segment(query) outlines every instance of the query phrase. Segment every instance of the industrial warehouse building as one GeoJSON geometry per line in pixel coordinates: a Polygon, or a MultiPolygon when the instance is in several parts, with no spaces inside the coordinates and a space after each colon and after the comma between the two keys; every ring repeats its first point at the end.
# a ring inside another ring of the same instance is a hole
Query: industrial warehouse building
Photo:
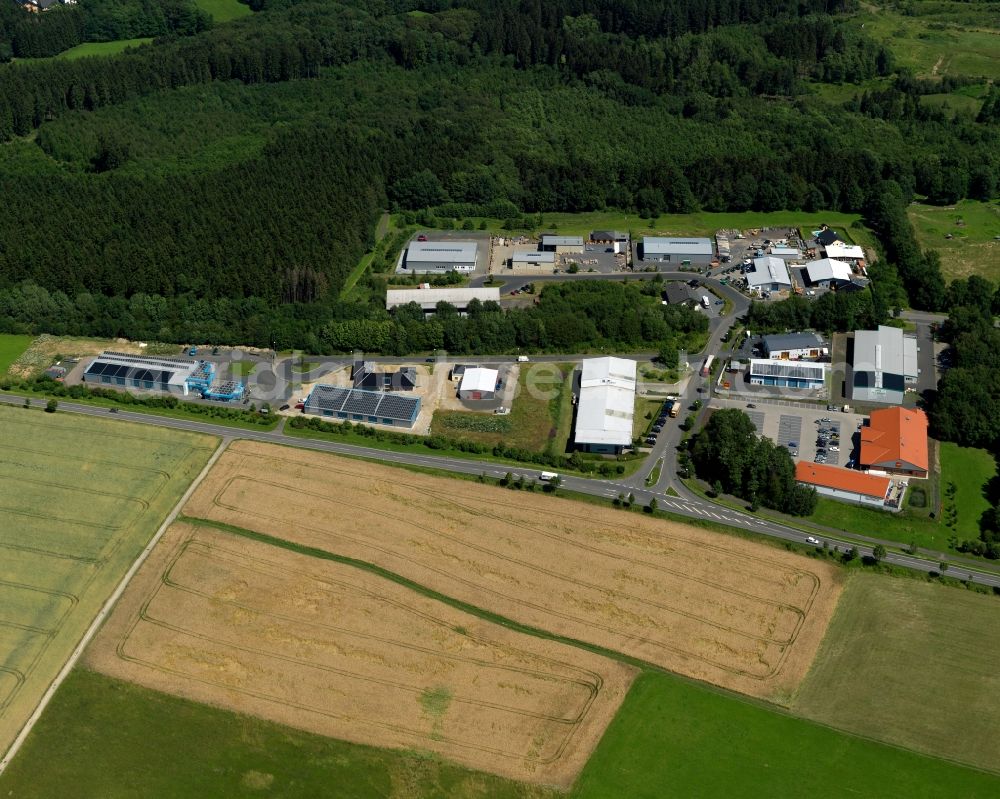
{"type": "Polygon", "coordinates": [[[303,413],[348,421],[411,428],[415,422],[419,413],[421,403],[419,397],[385,392],[346,388],[324,385],[317,385],[306,399],[303,409],[303,413]]]}
{"type": "Polygon", "coordinates": [[[852,282],[852,271],[850,265],[842,261],[836,260],[829,257],[808,263],[806,268],[808,279],[811,285],[828,288],[840,286],[852,282]]]}
{"type": "MultiPolygon", "coordinates": [[[[885,509],[890,502],[890,495],[892,484],[889,478],[865,474],[855,471],[827,465],[799,461],[796,465],[796,480],[801,484],[812,487],[821,495],[845,502],[885,509]]],[[[898,505],[898,499],[892,502],[898,505]]]]}
{"type": "Polygon", "coordinates": [[[776,334],[764,336],[762,340],[762,351],[768,359],[785,360],[816,359],[828,354],[828,350],[824,345],[824,341],[819,334],[812,332],[798,332],[794,333],[776,334]]]}
{"type": "Polygon", "coordinates": [[[525,271],[535,273],[552,272],[555,266],[556,253],[550,251],[522,250],[513,252],[511,259],[511,268],[515,271],[525,271]]]}
{"type": "Polygon", "coordinates": [[[105,351],[94,359],[84,372],[82,379],[85,383],[109,387],[155,391],[184,396],[194,393],[198,395],[210,388],[215,372],[214,365],[208,362],[182,359],[139,356],[111,351],[105,351]]]}
{"type": "Polygon", "coordinates": [[[632,443],[636,387],[636,361],[612,357],[583,359],[574,440],[575,446],[583,451],[596,453],[619,454],[632,443]]]}
{"type": "Polygon", "coordinates": [[[378,371],[376,363],[368,361],[355,361],[352,370],[352,376],[353,388],[383,391],[411,391],[416,387],[417,381],[416,370],[413,366],[402,367],[395,371],[389,372],[378,371]]]}
{"type": "Polygon", "coordinates": [[[829,364],[804,361],[790,361],[766,359],[750,359],[750,385],[769,386],[798,389],[824,389],[826,384],[826,375],[829,364]]]}
{"type": "Polygon", "coordinates": [[[628,234],[624,232],[611,230],[595,230],[590,233],[590,242],[594,244],[599,244],[612,245],[616,243],[623,244],[627,244],[629,240],[628,234]]]}
{"type": "Polygon", "coordinates": [[[915,382],[918,376],[916,339],[903,335],[902,329],[880,325],[876,331],[857,331],[854,335],[854,348],[850,384],[851,398],[856,401],[897,405],[902,405],[907,383],[915,382]]]}
{"type": "Polygon", "coordinates": [[[927,477],[929,468],[928,441],[928,418],[922,410],[897,407],[872,411],[867,423],[861,430],[860,466],[870,472],[922,478],[927,477]]]}
{"type": "Polygon", "coordinates": [[[570,253],[578,253],[584,251],[584,242],[582,236],[563,236],[552,234],[543,234],[541,238],[541,251],[561,254],[570,253]]]}
{"type": "Polygon", "coordinates": [[[691,264],[710,264],[714,259],[714,250],[711,240],[707,238],[688,238],[644,237],[642,241],[642,261],[665,262],[682,265],[691,264]]]}
{"type": "Polygon", "coordinates": [[[386,311],[412,303],[418,304],[426,314],[436,312],[438,303],[444,302],[452,306],[462,313],[466,311],[470,302],[474,299],[484,302],[500,302],[500,289],[496,287],[468,288],[427,288],[386,290],[386,311]]]}
{"type": "Polygon", "coordinates": [[[492,400],[496,398],[496,393],[499,386],[499,371],[494,369],[479,367],[465,368],[462,375],[458,393],[459,399],[476,401],[481,400],[492,400]]]}
{"type": "Polygon", "coordinates": [[[780,291],[790,289],[791,282],[787,266],[782,259],[771,256],[761,256],[753,259],[752,266],[745,274],[748,288],[762,292],[780,291]]]}
{"type": "Polygon", "coordinates": [[[443,241],[410,242],[406,252],[403,269],[415,274],[422,274],[455,272],[470,273],[475,270],[478,256],[478,243],[474,241],[449,240],[443,241]]]}

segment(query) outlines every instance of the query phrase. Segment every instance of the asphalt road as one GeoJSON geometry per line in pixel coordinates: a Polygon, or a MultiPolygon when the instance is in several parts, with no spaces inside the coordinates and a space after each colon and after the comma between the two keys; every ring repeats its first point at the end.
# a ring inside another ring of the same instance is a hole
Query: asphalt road
{"type": "MultiPolygon", "coordinates": [[[[122,410],[112,415],[107,409],[69,402],[59,402],[59,413],[69,412],[161,427],[202,433],[222,438],[233,437],[298,447],[313,450],[354,456],[381,462],[427,467],[449,472],[471,475],[484,474],[493,478],[503,477],[507,472],[533,479],[539,479],[539,470],[516,466],[422,454],[389,452],[366,447],[292,437],[277,431],[242,430],[214,424],[131,412],[122,410]]],[[[563,476],[562,485],[567,490],[610,499],[622,494],[633,493],[637,504],[646,505],[655,497],[659,508],[683,517],[721,524],[783,540],[805,543],[806,533],[771,521],[709,503],[692,495],[684,489],[680,497],[668,496],[657,487],[648,489],[620,481],[597,480],[572,476],[563,476]]],[[[890,552],[886,558],[887,562],[926,572],[939,570],[938,562],[890,552]]],[[[949,575],[992,586],[1000,586],[1000,574],[960,571],[956,569],[949,575]]],[[[20,406],[25,401],[23,396],[0,394],[0,402],[20,406]]],[[[871,555],[871,547],[857,546],[861,555],[871,555]]],[[[31,400],[33,407],[44,407],[45,400],[31,400]]],[[[831,546],[842,543],[830,538],[831,546]]]]}

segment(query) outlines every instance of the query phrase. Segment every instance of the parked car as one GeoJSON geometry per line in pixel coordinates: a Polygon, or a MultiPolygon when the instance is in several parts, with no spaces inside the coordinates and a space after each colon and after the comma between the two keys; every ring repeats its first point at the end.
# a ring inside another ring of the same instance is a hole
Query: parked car
{"type": "Polygon", "coordinates": [[[839,446],[835,445],[831,445],[828,449],[832,452],[839,452],[840,450],[839,446]]]}
{"type": "Polygon", "coordinates": [[[279,410],[284,411],[288,410],[291,407],[287,404],[282,404],[284,405],[280,406],[279,410]]]}
{"type": "Polygon", "coordinates": [[[295,404],[295,409],[300,410],[304,410],[304,403],[300,402],[295,404]]]}
{"type": "Polygon", "coordinates": [[[417,238],[418,243],[419,242],[424,242],[428,241],[428,237],[424,234],[420,234],[417,238]]]}
{"type": "Polygon", "coordinates": [[[753,409],[757,408],[757,405],[754,403],[748,403],[746,407],[749,409],[753,409]]]}
{"type": "Polygon", "coordinates": [[[792,442],[788,442],[787,447],[791,449],[792,448],[796,448],[799,444],[795,441],[790,441],[792,442]]]}
{"type": "Polygon", "coordinates": [[[659,434],[662,430],[662,426],[658,425],[654,425],[652,428],[652,432],[655,434],[659,434]]]}

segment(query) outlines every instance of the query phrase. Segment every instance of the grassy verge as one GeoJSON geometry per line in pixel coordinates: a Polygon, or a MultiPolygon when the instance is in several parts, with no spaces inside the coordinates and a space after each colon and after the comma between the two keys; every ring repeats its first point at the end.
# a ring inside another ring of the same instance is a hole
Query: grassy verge
{"type": "Polygon", "coordinates": [[[795,712],[838,727],[986,769],[1000,770],[994,731],[1000,728],[1000,705],[995,700],[1000,684],[996,663],[1000,660],[1000,634],[995,604],[990,598],[967,593],[947,592],[943,587],[909,580],[888,580],[864,573],[853,575],[843,594],[821,650],[793,705],[795,712]]]}
{"type": "Polygon", "coordinates": [[[0,375],[5,374],[11,365],[26,351],[33,341],[33,337],[28,335],[0,334],[0,375]]]}
{"type": "Polygon", "coordinates": [[[633,420],[633,438],[644,438],[649,432],[656,420],[660,409],[665,402],[661,399],[653,399],[646,397],[637,397],[635,401],[635,408],[633,420]]]}
{"type": "Polygon", "coordinates": [[[1000,778],[853,736],[699,686],[686,684],[667,675],[648,673],[639,677],[571,793],[575,799],[596,799],[606,797],[720,797],[807,796],[812,797],[877,796],[884,798],[993,796],[1000,788],[1000,778]]]}
{"type": "Polygon", "coordinates": [[[645,479],[645,485],[648,487],[652,487],[656,485],[659,480],[663,464],[663,458],[659,458],[656,462],[645,479]]]}

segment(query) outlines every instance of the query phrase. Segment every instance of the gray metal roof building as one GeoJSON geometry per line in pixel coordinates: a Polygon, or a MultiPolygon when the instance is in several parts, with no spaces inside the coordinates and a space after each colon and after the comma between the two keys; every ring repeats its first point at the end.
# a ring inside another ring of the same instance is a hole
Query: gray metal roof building
{"type": "Polygon", "coordinates": [[[419,413],[421,403],[419,397],[386,392],[344,388],[326,385],[316,385],[304,404],[304,413],[327,417],[339,420],[406,427],[412,427],[419,413]]]}
{"type": "Polygon", "coordinates": [[[825,387],[825,378],[828,364],[796,361],[796,362],[768,359],[750,359],[750,384],[755,385],[761,385],[803,389],[821,389],[825,387]]]}
{"type": "Polygon", "coordinates": [[[916,381],[918,375],[917,358],[917,344],[915,339],[904,335],[902,329],[880,325],[876,331],[856,331],[854,338],[854,347],[851,382],[851,397],[856,401],[891,404],[896,405],[902,404],[907,383],[916,381]]]}
{"type": "Polygon", "coordinates": [[[426,289],[418,288],[412,289],[386,290],[386,309],[388,310],[414,302],[420,305],[425,312],[433,312],[436,308],[438,302],[446,302],[461,311],[465,310],[472,299],[477,299],[483,302],[489,301],[500,302],[500,287],[483,287],[479,288],[432,288],[426,289]]]}
{"type": "Polygon", "coordinates": [[[763,352],[768,358],[777,359],[787,358],[792,359],[820,356],[824,347],[824,341],[819,334],[812,332],[797,332],[791,333],[768,335],[763,337],[763,352]]]}
{"type": "Polygon", "coordinates": [[[576,252],[583,251],[584,246],[583,236],[565,236],[553,234],[543,234],[541,237],[541,248],[543,251],[560,252],[576,252]]]}
{"type": "Polygon", "coordinates": [[[207,387],[214,371],[210,364],[193,360],[139,356],[107,350],[94,359],[84,371],[83,382],[106,386],[158,391],[186,395],[191,391],[207,387]]]}
{"type": "Polygon", "coordinates": [[[714,258],[714,250],[711,240],[707,238],[679,238],[657,237],[644,237],[642,241],[642,260],[676,263],[681,263],[688,261],[693,264],[704,264],[712,262],[714,258]]]}
{"type": "Polygon", "coordinates": [[[753,269],[747,272],[745,276],[749,287],[763,291],[778,291],[791,288],[791,279],[785,262],[779,258],[771,256],[753,258],[753,269]]]}
{"type": "Polygon", "coordinates": [[[407,249],[404,268],[414,273],[446,272],[451,271],[471,272],[475,270],[478,252],[478,243],[474,241],[455,241],[410,242],[407,249]]]}

